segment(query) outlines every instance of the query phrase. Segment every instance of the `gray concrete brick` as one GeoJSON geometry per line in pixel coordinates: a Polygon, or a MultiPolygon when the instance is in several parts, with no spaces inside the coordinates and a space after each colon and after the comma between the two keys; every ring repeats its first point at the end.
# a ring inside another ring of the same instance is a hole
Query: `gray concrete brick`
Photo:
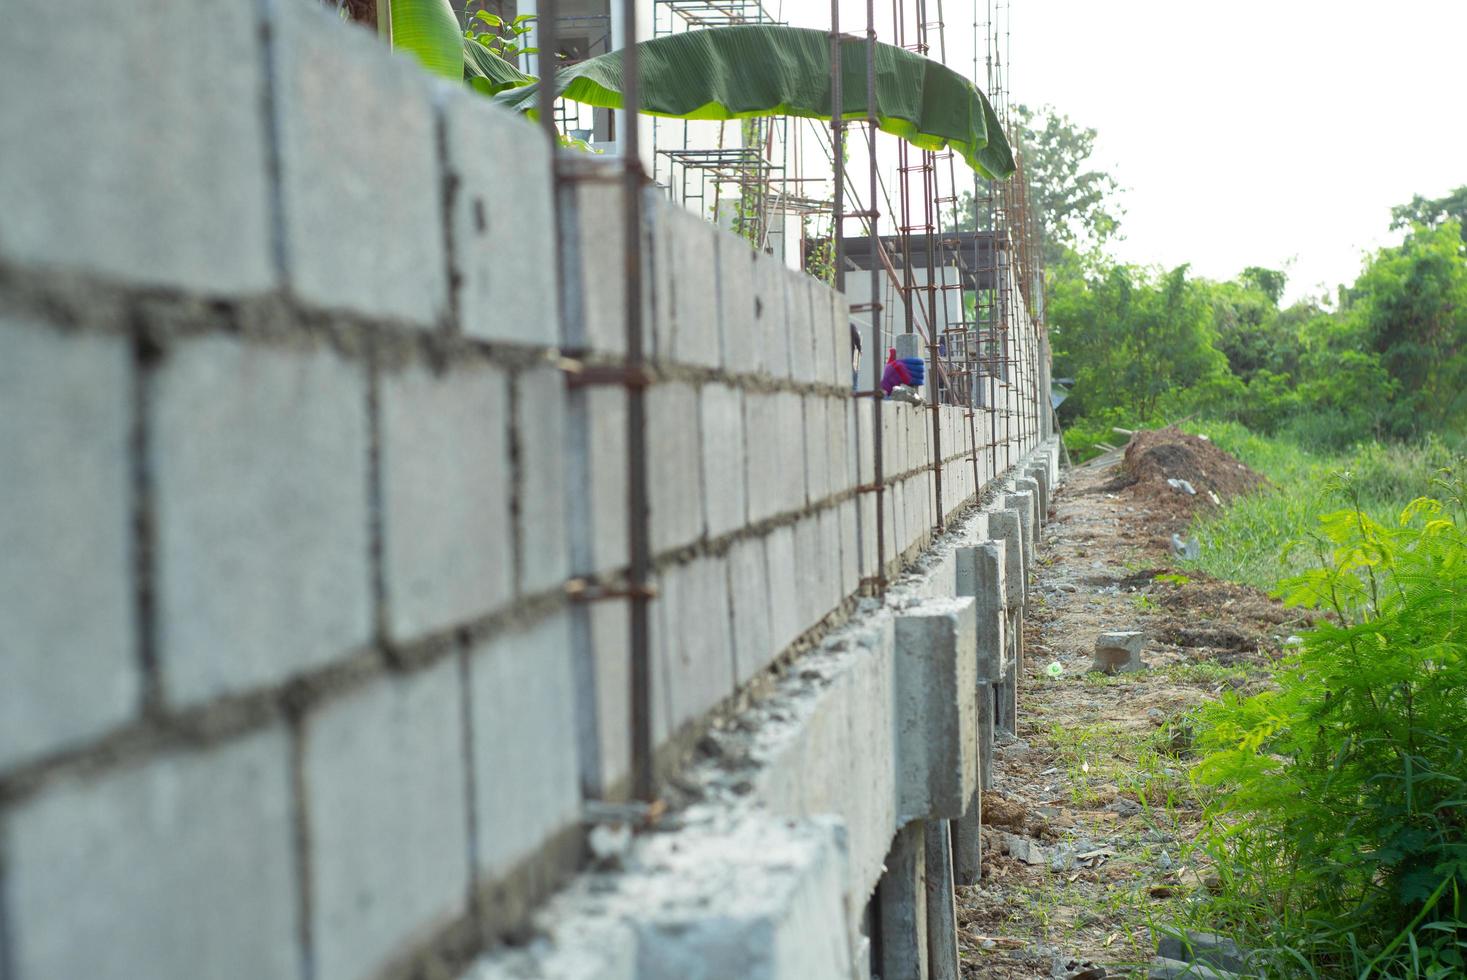
{"type": "Polygon", "coordinates": [[[549,145],[541,136],[526,131],[523,119],[488,105],[479,94],[456,91],[442,95],[446,163],[457,183],[448,218],[454,246],[455,289],[460,323],[465,335],[486,340],[553,346],[560,344],[559,299],[553,232],[549,145]]]}
{"type": "Polygon", "coordinates": [[[575,696],[568,613],[560,612],[524,630],[492,636],[471,653],[469,670],[473,768],[475,775],[475,812],[480,870],[491,879],[501,876],[533,852],[544,840],[579,820],[580,798],[575,696]]]}
{"type": "Polygon", "coordinates": [[[300,978],[303,959],[299,950],[288,741],[281,730],[271,730],[202,752],[163,755],[139,767],[118,770],[96,779],[60,782],[8,814],[6,896],[12,974],[15,980],[46,980],[71,977],[162,980],[300,978]]]}
{"type": "Polygon", "coordinates": [[[373,623],[369,558],[367,381],[365,368],[330,351],[254,346],[229,337],[216,336],[183,342],[169,351],[151,380],[148,406],[149,464],[154,483],[155,579],[157,638],[165,696],[176,703],[191,703],[268,684],[325,664],[370,640],[373,623]]]}
{"type": "Polygon", "coordinates": [[[744,404],[748,468],[749,520],[756,522],[803,507],[806,498],[805,483],[805,457],[800,396],[791,392],[759,393],[746,393],[744,404]]]}
{"type": "Polygon", "coordinates": [[[801,397],[804,434],[804,447],[803,460],[808,499],[812,504],[822,500],[829,495],[831,488],[831,477],[829,435],[829,420],[825,397],[817,395],[806,395],[801,397]]]}
{"type": "Polygon", "coordinates": [[[729,583],[736,685],[741,685],[769,663],[775,652],[771,638],[769,578],[764,538],[752,538],[738,541],[728,552],[729,583]]]}
{"type": "Polygon", "coordinates": [[[389,632],[394,640],[406,640],[489,613],[508,602],[512,587],[512,548],[510,530],[510,470],[508,446],[508,394],[503,371],[484,364],[440,374],[416,366],[382,376],[379,388],[383,525],[383,565],[389,632]]]}
{"type": "Polygon", "coordinates": [[[862,539],[874,533],[872,529],[863,527],[858,530],[858,515],[856,502],[849,499],[838,505],[841,547],[841,597],[850,596],[858,590],[861,573],[860,547],[865,543],[862,539]]]}
{"type": "Polygon", "coordinates": [[[746,462],[743,419],[743,394],[737,389],[717,383],[703,386],[700,391],[702,481],[706,530],[709,537],[719,537],[747,524],[746,462]]]}
{"type": "Polygon", "coordinates": [[[827,461],[826,465],[829,476],[829,493],[838,494],[855,487],[855,474],[850,461],[854,448],[852,444],[854,432],[851,415],[855,409],[855,402],[847,398],[829,398],[822,401],[825,414],[827,461]]]}
{"type": "Polygon", "coordinates": [[[570,437],[575,449],[570,460],[572,487],[596,487],[596,494],[572,493],[570,499],[573,569],[577,572],[603,572],[626,566],[629,554],[627,519],[627,431],[626,392],[608,387],[572,392],[571,399],[570,437]]]}
{"type": "Polygon", "coordinates": [[[691,543],[703,533],[703,500],[699,422],[699,396],[697,390],[685,383],[663,383],[649,388],[646,393],[648,491],[651,545],[654,553],[691,543]]]}
{"type": "Polygon", "coordinates": [[[761,335],[757,333],[754,315],[754,277],[755,252],[744,240],[730,234],[716,234],[717,290],[725,370],[737,373],[752,373],[758,370],[760,363],[759,347],[761,335]]]}
{"type": "Polygon", "coordinates": [[[783,526],[776,529],[765,538],[765,543],[769,585],[771,646],[773,654],[780,652],[800,635],[805,625],[801,623],[800,574],[796,564],[797,557],[795,532],[792,526],[783,526]]]}
{"type": "Polygon", "coordinates": [[[429,78],[409,57],[387,53],[370,33],[355,31],[318,5],[291,1],[274,4],[275,91],[287,274],[291,291],[309,303],[371,315],[397,317],[421,326],[434,326],[447,309],[447,269],[442,222],[441,181],[429,78]]]}
{"type": "Polygon", "coordinates": [[[660,196],[648,217],[653,221],[656,256],[658,292],[654,351],[657,358],[677,363],[716,368],[722,364],[717,288],[712,285],[717,272],[715,227],[694,214],[660,196]]]}
{"type": "Polygon", "coordinates": [[[131,352],[122,338],[62,334],[32,323],[0,319],[0,467],[4,488],[0,506],[0,608],[0,769],[99,733],[128,719],[138,708],[142,684],[135,655],[136,626],[132,569],[129,443],[132,399],[131,352]]]}
{"type": "Polygon", "coordinates": [[[469,885],[468,810],[459,663],[448,657],[426,671],[384,678],[368,689],[329,704],[320,714],[307,720],[304,736],[304,780],[308,799],[309,865],[312,880],[311,925],[316,977],[322,980],[349,980],[370,975],[386,961],[403,953],[407,944],[462,913],[469,885]]]}
{"type": "Polygon", "coordinates": [[[819,513],[820,545],[822,556],[821,591],[821,605],[820,612],[822,616],[837,606],[845,595],[842,586],[842,542],[839,509],[831,505],[819,513]]]}
{"type": "Polygon", "coordinates": [[[666,665],[672,731],[700,716],[733,693],[735,685],[726,558],[699,558],[668,570],[662,575],[662,595],[657,604],[669,641],[666,665]]]}
{"type": "Polygon", "coordinates": [[[796,381],[811,383],[819,379],[821,373],[818,367],[812,304],[812,286],[818,283],[800,271],[788,271],[786,289],[786,313],[790,358],[790,375],[796,381]]]}
{"type": "MultiPolygon", "coordinates": [[[[623,602],[592,603],[584,622],[587,629],[584,637],[576,637],[575,661],[578,729],[584,793],[591,798],[608,798],[624,787],[630,772],[630,620],[628,604],[623,602]]],[[[658,606],[665,599],[657,599],[649,611],[652,644],[652,717],[654,741],[660,745],[669,736],[667,678],[667,635],[658,606]]]]}
{"type": "MultiPolygon", "coordinates": [[[[812,342],[814,350],[812,380],[823,384],[840,383],[834,375],[836,336],[834,329],[834,308],[831,297],[831,290],[822,282],[807,275],[807,287],[810,297],[812,342]]],[[[843,388],[850,383],[847,378],[843,388]]]]}
{"type": "Polygon", "coordinates": [[[570,550],[566,532],[568,483],[566,471],[567,445],[564,380],[559,370],[548,366],[522,369],[516,373],[515,408],[518,448],[519,483],[517,489],[520,542],[518,580],[521,593],[533,593],[560,585],[569,575],[570,550]]]}
{"type": "Polygon", "coordinates": [[[0,43],[0,145],[0,255],[14,262],[81,268],[129,282],[230,294],[262,291],[276,284],[271,261],[265,126],[261,106],[264,60],[255,5],[216,0],[187,4],[150,0],[129,5],[128,16],[108,25],[106,41],[87,53],[85,71],[61,53],[78,38],[75,12],[49,0],[18,0],[5,6],[6,27],[0,43]]]}
{"type": "Polygon", "coordinates": [[[832,562],[823,551],[818,516],[806,516],[794,525],[795,545],[795,566],[798,584],[798,620],[800,632],[813,626],[829,608],[825,604],[829,578],[838,572],[837,562],[832,562]]]}
{"type": "Polygon", "coordinates": [[[624,354],[626,341],[625,322],[626,296],[625,242],[621,222],[625,207],[620,185],[614,181],[584,181],[566,185],[562,192],[562,216],[566,309],[563,342],[570,347],[611,354],[624,354]]]}
{"type": "Polygon", "coordinates": [[[790,359],[791,341],[787,308],[789,280],[787,271],[776,258],[764,254],[756,254],[753,275],[753,286],[755,298],[755,314],[754,333],[758,339],[757,351],[759,370],[772,377],[782,379],[791,377],[790,359]]]}

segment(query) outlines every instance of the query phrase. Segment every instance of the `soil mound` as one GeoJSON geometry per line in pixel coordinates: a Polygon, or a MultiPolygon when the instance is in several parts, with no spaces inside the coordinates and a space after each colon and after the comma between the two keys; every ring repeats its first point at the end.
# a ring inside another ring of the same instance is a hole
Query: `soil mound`
{"type": "Polygon", "coordinates": [[[1104,489],[1112,491],[1126,490],[1130,495],[1167,510],[1189,515],[1198,509],[1217,505],[1265,486],[1266,479],[1205,438],[1184,433],[1172,425],[1162,429],[1137,431],[1126,445],[1122,464],[1123,474],[1104,489]]]}

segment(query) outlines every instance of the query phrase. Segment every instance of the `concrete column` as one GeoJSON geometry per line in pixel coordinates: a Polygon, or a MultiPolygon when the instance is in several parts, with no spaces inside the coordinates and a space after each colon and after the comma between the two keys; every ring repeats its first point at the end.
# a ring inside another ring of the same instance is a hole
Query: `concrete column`
{"type": "Polygon", "coordinates": [[[927,822],[924,829],[924,843],[926,870],[926,935],[928,950],[929,975],[932,980],[960,980],[957,935],[954,871],[950,823],[945,820],[927,822]]]}
{"type": "Polygon", "coordinates": [[[886,861],[886,870],[878,887],[878,898],[881,936],[879,974],[882,980],[928,980],[926,908],[926,870],[924,821],[913,821],[898,831],[886,861]]]}
{"type": "Polygon", "coordinates": [[[1023,630],[1022,609],[1011,609],[1008,613],[1008,627],[1009,653],[1003,678],[999,687],[995,720],[996,727],[1012,733],[1017,733],[1018,693],[1018,677],[1022,668],[1023,650],[1023,630]]]}
{"type": "Polygon", "coordinates": [[[975,600],[966,597],[928,600],[903,612],[894,622],[895,662],[895,719],[897,735],[897,808],[899,820],[960,817],[978,780],[977,738],[975,600]]]}

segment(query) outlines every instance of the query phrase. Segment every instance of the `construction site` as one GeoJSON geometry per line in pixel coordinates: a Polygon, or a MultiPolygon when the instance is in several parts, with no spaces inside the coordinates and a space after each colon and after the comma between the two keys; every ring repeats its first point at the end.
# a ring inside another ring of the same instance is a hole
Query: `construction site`
{"type": "MultiPolygon", "coordinates": [[[[75,27],[48,4],[26,0],[0,50],[0,246],[0,540],[8,557],[0,583],[0,978],[478,978],[952,978],[988,975],[984,948],[963,932],[965,896],[993,861],[982,811],[1026,706],[1026,627],[1062,455],[1051,407],[1041,239],[1015,144],[1012,177],[987,179],[951,148],[925,149],[881,130],[880,45],[943,64],[956,44],[940,3],[829,11],[827,113],[722,119],[636,116],[532,88],[536,125],[390,50],[345,3],[148,0],[128,18],[129,42],[85,80],[56,60],[75,27]]],[[[630,0],[607,9],[544,1],[494,18],[534,14],[533,42],[562,65],[621,51],[624,105],[639,105],[638,42],[782,21],[758,1],[630,0]]],[[[964,93],[1009,131],[1008,5],[949,11],[973,45],[964,93]]]]}

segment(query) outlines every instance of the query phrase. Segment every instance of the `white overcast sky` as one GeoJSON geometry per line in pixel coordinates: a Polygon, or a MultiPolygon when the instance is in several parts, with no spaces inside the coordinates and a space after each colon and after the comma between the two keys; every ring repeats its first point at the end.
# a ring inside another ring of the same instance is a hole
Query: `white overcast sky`
{"type": "MultiPolygon", "coordinates": [[[[1387,232],[1390,208],[1419,193],[1435,197],[1467,182],[1467,0],[1045,0],[1011,0],[1010,85],[1015,102],[1052,105],[1079,124],[1099,130],[1095,160],[1121,181],[1125,239],[1113,249],[1125,261],[1170,266],[1190,261],[1198,274],[1223,280],[1252,264],[1288,269],[1290,299],[1315,294],[1354,280],[1365,252],[1400,238],[1387,232]]],[[[971,67],[973,5],[959,0],[943,0],[951,65],[967,73],[971,67]]],[[[783,16],[796,25],[829,27],[829,4],[820,0],[784,0],[783,16]]],[[[842,1],[842,29],[864,28],[865,3],[842,1]]],[[[889,41],[892,4],[877,0],[878,33],[889,41]]]]}

